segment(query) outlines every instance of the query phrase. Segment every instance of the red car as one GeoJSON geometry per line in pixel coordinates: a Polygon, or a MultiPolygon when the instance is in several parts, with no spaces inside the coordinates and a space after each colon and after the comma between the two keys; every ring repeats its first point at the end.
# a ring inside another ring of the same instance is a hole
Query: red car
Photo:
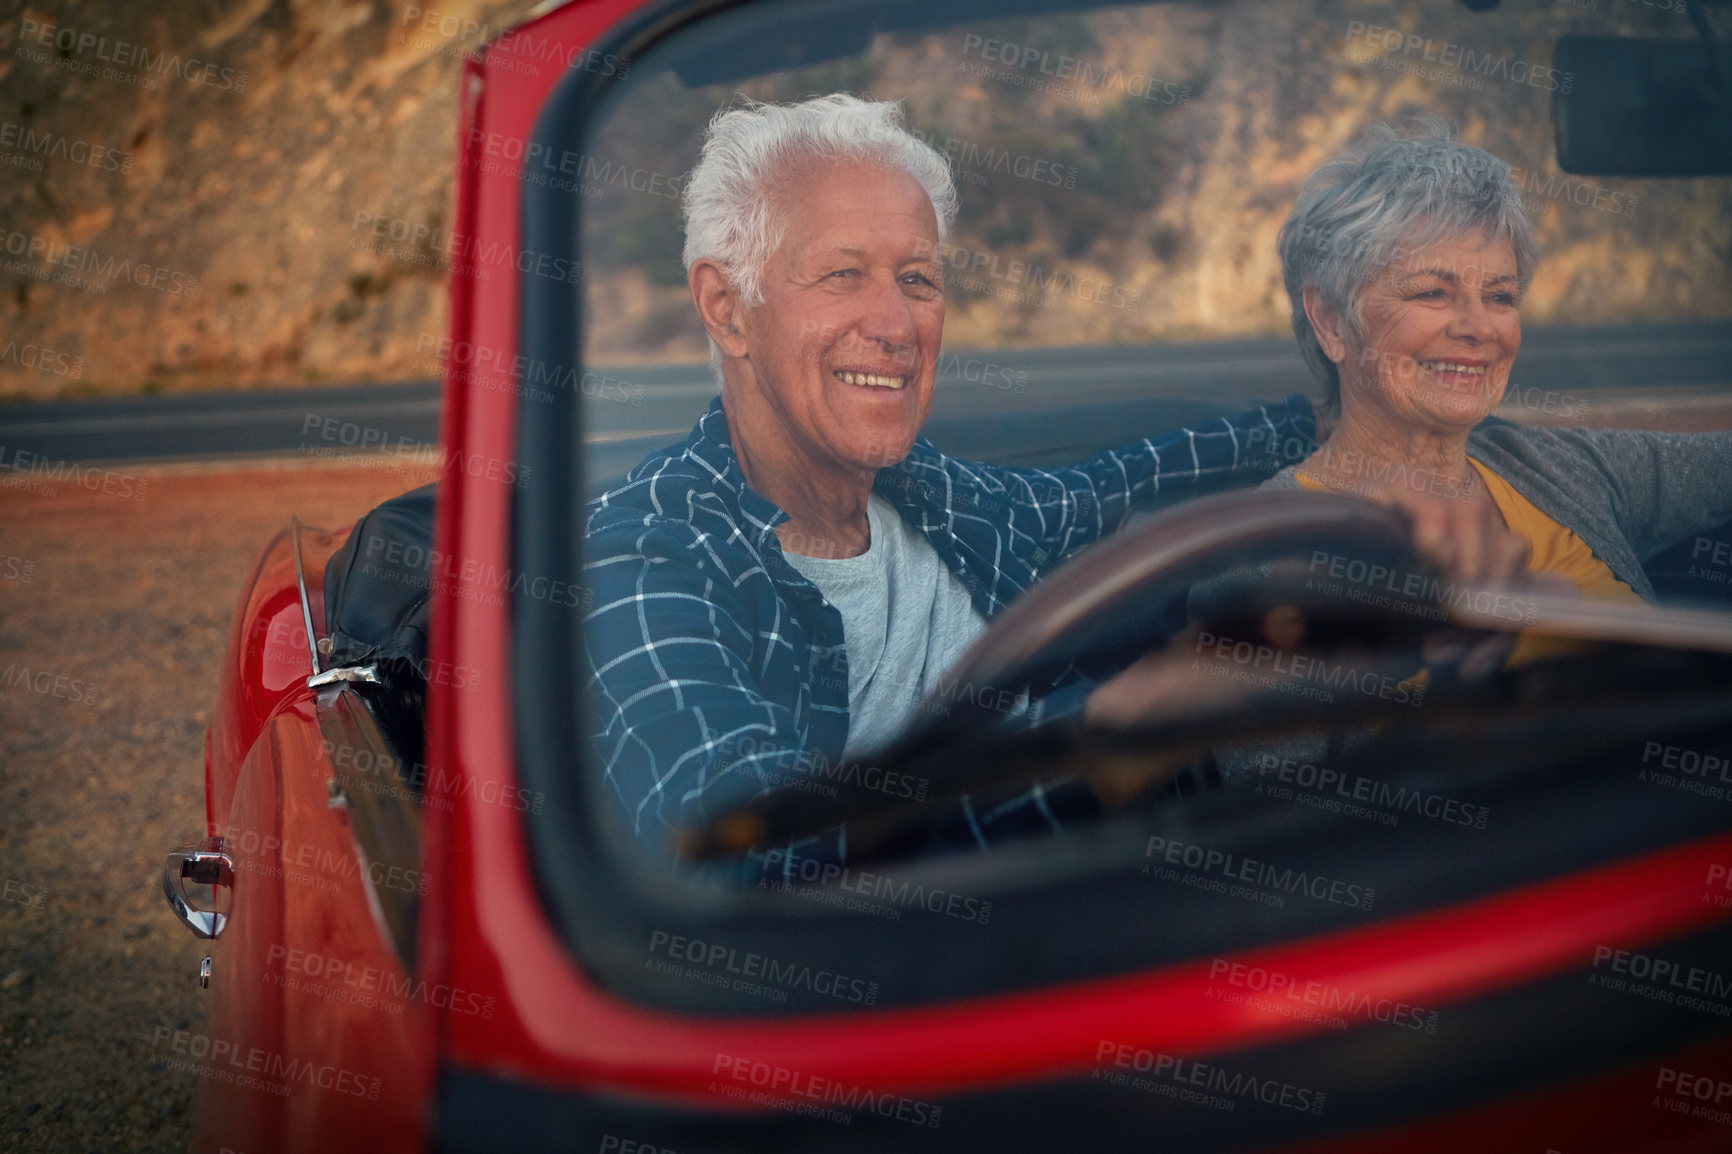
{"type": "MultiPolygon", "coordinates": [[[[168,902],[212,946],[205,1021],[158,1041],[202,1066],[194,1148],[202,1152],[1052,1150],[1118,1139],[1181,1150],[1610,1152],[1732,1150],[1732,640],[1723,598],[1732,537],[1700,534],[1650,564],[1657,588],[1701,603],[1606,621],[1553,607],[1573,652],[1485,687],[1438,687],[1424,710],[1257,699],[1131,740],[1041,733],[1009,742],[962,721],[921,732],[890,766],[920,789],[786,798],[749,816],[780,830],[837,822],[892,832],[877,860],[768,889],[646,866],[588,765],[580,721],[582,504],[648,450],[684,434],[713,390],[701,369],[609,370],[631,343],[681,354],[677,190],[706,118],[737,89],[773,99],[844,88],[903,98],[933,139],[962,177],[953,343],[1028,304],[1026,265],[1115,271],[1094,237],[1133,210],[1161,261],[1254,282],[1274,239],[1186,231],[1230,200],[1249,222],[1278,219],[1332,130],[1428,101],[1495,140],[1525,142],[1536,209],[1586,290],[1561,280],[1549,314],[1567,322],[1601,291],[1592,263],[1648,251],[1686,317],[1529,333],[1528,414],[1687,421],[1728,384],[1726,119],[1701,92],[1732,92],[1711,6],[1504,5],[1194,4],[642,0],[586,0],[550,8],[465,63],[440,482],[336,534],[293,526],[267,548],[236,616],[207,751],[205,840],[168,858],[168,902]],[[1221,740],[1292,722],[1384,725],[1370,752],[1267,766],[1255,789],[1165,788],[1074,833],[960,858],[897,852],[939,800],[1066,770],[1142,784],[1221,740]]],[[[1115,292],[1026,309],[1015,349],[949,354],[929,434],[960,456],[1050,461],[1292,392],[1305,373],[1287,338],[1172,342],[1232,330],[1233,317],[1179,319],[1163,335],[1130,303],[1151,283],[1122,268],[1115,292]]],[[[1401,545],[1401,521],[1353,503],[1226,493],[1140,523],[1019,603],[973,659],[982,684],[1113,644],[1197,577],[1324,541],[1401,545]]],[[[1390,613],[1363,606],[1360,623],[1394,637],[1390,613]]]]}

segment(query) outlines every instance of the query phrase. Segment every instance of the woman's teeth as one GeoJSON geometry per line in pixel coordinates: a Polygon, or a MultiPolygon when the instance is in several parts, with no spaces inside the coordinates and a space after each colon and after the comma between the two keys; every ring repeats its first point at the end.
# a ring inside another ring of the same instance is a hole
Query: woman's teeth
{"type": "Polygon", "coordinates": [[[1486,371],[1486,365],[1471,365],[1448,362],[1434,361],[1420,361],[1421,367],[1431,372],[1484,376],[1486,371]]]}
{"type": "Polygon", "coordinates": [[[906,378],[899,376],[890,376],[850,371],[838,371],[835,375],[846,384],[878,388],[901,389],[906,384],[906,378]]]}

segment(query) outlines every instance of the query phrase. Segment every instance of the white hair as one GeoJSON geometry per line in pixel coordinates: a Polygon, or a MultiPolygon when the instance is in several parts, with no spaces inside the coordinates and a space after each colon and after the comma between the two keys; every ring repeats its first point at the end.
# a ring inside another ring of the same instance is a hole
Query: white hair
{"type": "Polygon", "coordinates": [[[940,243],[945,242],[958,207],[955,187],[947,159],[904,127],[901,105],[896,102],[871,102],[838,92],[792,104],[752,103],[719,112],[710,122],[699,161],[684,185],[685,240],[683,262],[688,271],[695,261],[706,258],[719,262],[746,307],[762,304],[761,270],[783,240],[782,206],[774,194],[793,163],[853,161],[905,172],[922,185],[934,207],[940,243]]]}

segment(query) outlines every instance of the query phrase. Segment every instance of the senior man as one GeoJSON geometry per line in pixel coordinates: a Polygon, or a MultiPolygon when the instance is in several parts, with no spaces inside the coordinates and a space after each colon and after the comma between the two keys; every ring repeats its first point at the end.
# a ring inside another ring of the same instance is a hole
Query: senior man
{"type": "MultiPolygon", "coordinates": [[[[918,436],[930,407],[944,321],[942,250],[957,204],[945,159],[901,127],[899,106],[834,94],[792,105],[750,105],[717,114],[685,191],[687,280],[720,376],[720,394],[685,442],[651,455],[588,510],[586,571],[596,605],[586,620],[591,745],[635,832],[651,844],[768,790],[810,787],[891,738],[987,621],[1059,563],[1121,526],[1141,499],[1228,478],[1254,484],[1283,463],[1251,446],[1315,443],[1311,407],[1302,395],[1193,428],[1145,438],[1063,469],[997,467],[949,458],[918,436]]],[[[952,841],[980,845],[1097,809],[1092,793],[1075,780],[1041,786],[985,812],[964,798],[949,824],[952,841]]],[[[805,855],[846,861],[845,828],[769,854],[787,870],[805,855]]],[[[1135,678],[1095,690],[1083,683],[1068,691],[1074,711],[1086,694],[1136,696],[1135,678]]],[[[1023,721],[1038,724],[1044,707],[1033,704],[1023,721]]]]}

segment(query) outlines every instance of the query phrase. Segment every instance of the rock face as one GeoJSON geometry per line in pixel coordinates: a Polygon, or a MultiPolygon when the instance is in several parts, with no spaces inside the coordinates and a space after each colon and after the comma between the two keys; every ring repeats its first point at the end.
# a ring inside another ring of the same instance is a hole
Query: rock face
{"type": "MultiPolygon", "coordinates": [[[[685,88],[668,74],[635,69],[629,83],[645,96],[583,160],[591,355],[607,359],[696,359],[705,352],[679,271],[679,189],[707,117],[739,91],[770,99],[838,88],[903,95],[914,128],[951,157],[964,203],[949,258],[950,345],[1082,343],[1285,331],[1287,305],[1273,251],[1274,235],[1302,178],[1365,123],[1433,109],[1517,168],[1549,255],[1525,307],[1532,321],[1623,321],[1732,315],[1732,181],[1568,178],[1554,168],[1548,132],[1550,42],[1566,30],[1688,37],[1680,14],[1640,5],[1540,5],[1489,22],[1454,4],[1249,0],[977,25],[972,44],[964,33],[878,38],[867,57],[760,80],[685,88]],[[981,45],[992,38],[1038,50],[1053,69],[987,59],[981,45]],[[1369,29],[1400,30],[1395,51],[1369,29]]],[[[28,6],[0,31],[0,397],[434,376],[443,334],[460,57],[523,17],[530,1],[230,0],[219,12],[116,2],[28,6]]]]}
{"type": "MultiPolygon", "coordinates": [[[[962,206],[947,258],[947,346],[1077,344],[1288,333],[1291,325],[1274,240],[1304,178],[1368,125],[1430,111],[1511,165],[1547,255],[1522,309],[1529,323],[1618,323],[1732,316],[1732,180],[1577,177],[1556,168],[1549,107],[1554,87],[1596,82],[1550,68],[1552,43],[1565,32],[1683,39],[1694,35],[1680,11],[1630,4],[1509,4],[1487,17],[1454,3],[1242,0],[1005,21],[927,37],[880,38],[865,59],[734,85],[685,90],[667,80],[619,117],[597,146],[604,174],[639,163],[654,171],[688,171],[706,118],[738,88],[761,100],[841,88],[903,96],[913,129],[952,159],[962,206]]],[[[608,291],[590,293],[589,353],[596,359],[701,358],[705,348],[678,273],[678,204],[601,188],[589,202],[585,274],[608,291]]]]}
{"type": "Polygon", "coordinates": [[[443,335],[445,269],[437,249],[451,212],[460,58],[518,19],[531,3],[437,0],[421,5],[350,0],[232,0],[213,18],[194,5],[114,3],[32,5],[0,28],[0,394],[29,397],[145,389],[438,375],[423,334],[443,335]]]}

